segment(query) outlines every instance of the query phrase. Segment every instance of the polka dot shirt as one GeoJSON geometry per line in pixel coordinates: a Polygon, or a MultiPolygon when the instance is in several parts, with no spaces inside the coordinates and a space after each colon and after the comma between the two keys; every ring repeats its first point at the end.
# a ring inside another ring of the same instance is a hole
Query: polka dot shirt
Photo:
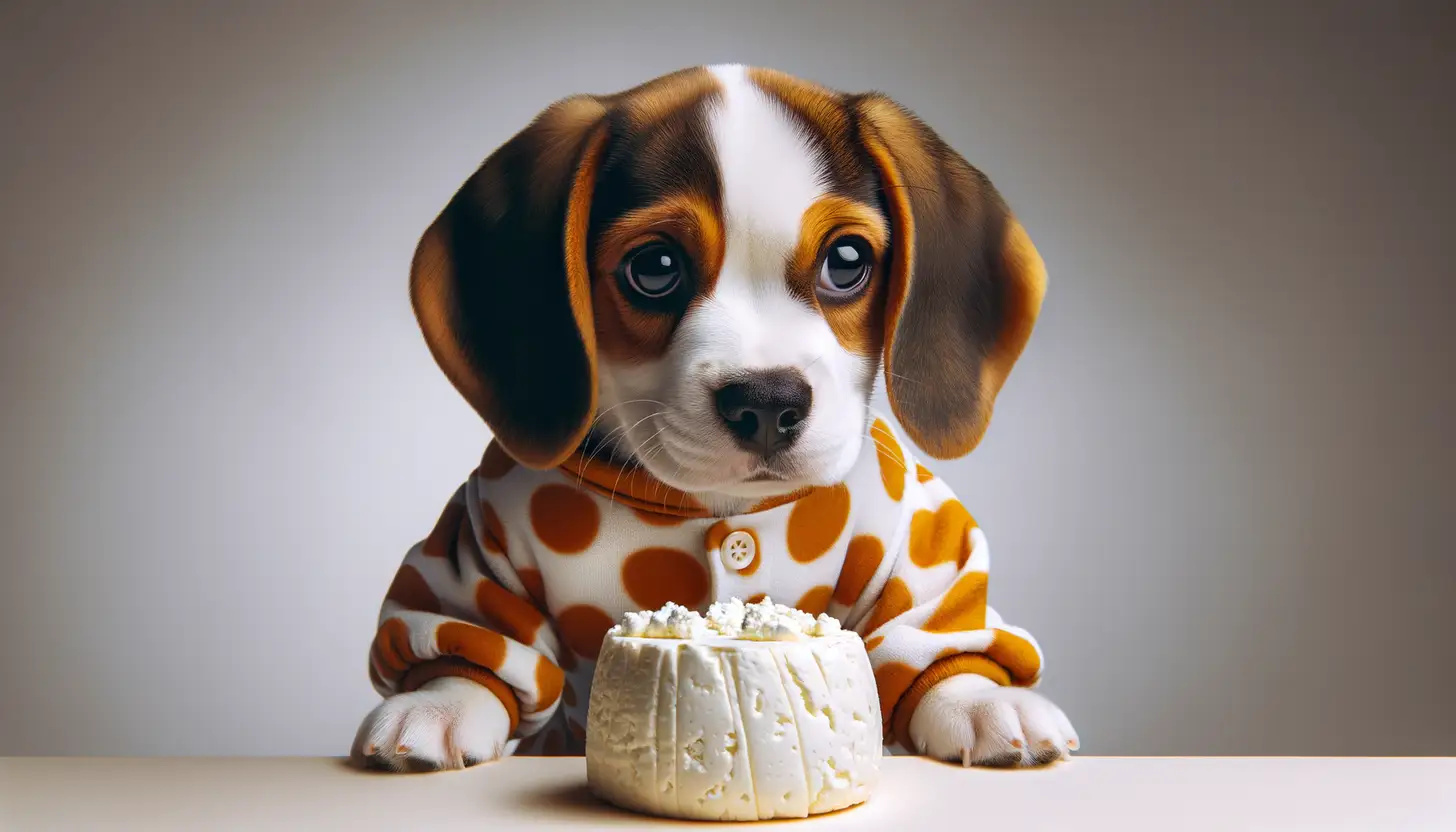
{"type": "Polygon", "coordinates": [[[658,608],[670,600],[700,610],[716,600],[772,598],[814,614],[826,612],[865,638],[881,699],[887,748],[903,753],[911,714],[927,689],[951,675],[974,672],[1004,685],[1034,686],[1041,673],[1042,653],[1029,633],[1005,623],[987,603],[989,552],[983,531],[944,483],[914,461],[886,419],[876,417],[863,453],[844,482],[761,503],[739,516],[715,517],[685,493],[675,491],[646,474],[576,457],[559,468],[540,471],[519,466],[492,442],[479,466],[452,497],[428,537],[410,550],[386,594],[370,654],[369,677],[382,696],[412,690],[439,676],[464,676],[492,689],[509,711],[518,754],[582,754],[587,696],[603,635],[624,612],[658,608]]]}

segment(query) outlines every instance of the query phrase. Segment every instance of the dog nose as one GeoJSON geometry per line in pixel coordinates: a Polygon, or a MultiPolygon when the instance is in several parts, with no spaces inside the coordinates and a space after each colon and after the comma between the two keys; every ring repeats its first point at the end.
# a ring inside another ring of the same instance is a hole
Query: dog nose
{"type": "Polygon", "coordinates": [[[755,373],[739,381],[725,385],[715,392],[716,405],[724,423],[744,447],[767,456],[792,444],[809,412],[812,399],[812,389],[802,373],[788,368],[755,373]]]}

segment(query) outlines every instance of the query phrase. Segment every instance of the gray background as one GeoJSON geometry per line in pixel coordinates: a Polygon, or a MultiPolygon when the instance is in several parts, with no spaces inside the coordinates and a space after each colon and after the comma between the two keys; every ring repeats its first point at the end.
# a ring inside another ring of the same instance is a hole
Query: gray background
{"type": "Polygon", "coordinates": [[[549,102],[573,91],[614,91],[683,65],[728,61],[768,65],[846,89],[881,88],[915,109],[1002,188],[1048,261],[1052,281],[1044,316],[980,450],[943,470],[991,535],[995,605],[1039,637],[1050,657],[1047,684],[1095,754],[1451,754],[1456,747],[1456,494],[1450,426],[1456,378],[1456,284],[1445,244],[1453,232],[1453,14],[1436,3],[872,3],[568,5],[536,1],[508,6],[441,3],[5,3],[0,9],[0,558],[0,754],[340,754],[374,698],[364,671],[379,599],[400,559],[478,458],[487,434],[432,363],[407,307],[406,266],[419,233],[476,164],[549,102]]]}

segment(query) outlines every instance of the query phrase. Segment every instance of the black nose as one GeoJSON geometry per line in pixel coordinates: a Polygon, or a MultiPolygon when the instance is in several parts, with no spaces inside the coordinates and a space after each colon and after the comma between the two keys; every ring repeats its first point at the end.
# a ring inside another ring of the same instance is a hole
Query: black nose
{"type": "Polygon", "coordinates": [[[767,456],[790,445],[798,435],[800,427],[809,414],[813,391],[801,372],[789,369],[777,369],[754,373],[715,391],[717,408],[725,424],[744,447],[767,456]]]}

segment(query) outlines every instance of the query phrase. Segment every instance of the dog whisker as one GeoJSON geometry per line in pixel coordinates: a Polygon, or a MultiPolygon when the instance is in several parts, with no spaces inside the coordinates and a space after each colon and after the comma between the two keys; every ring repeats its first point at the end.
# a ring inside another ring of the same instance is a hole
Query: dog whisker
{"type": "Polygon", "coordinates": [[[867,439],[874,443],[876,447],[883,451],[889,455],[894,456],[900,453],[899,449],[868,433],[862,435],[862,438],[867,439]]]}
{"type": "Polygon", "coordinates": [[[605,409],[598,413],[589,426],[587,435],[591,436],[596,427],[608,414],[617,409],[628,405],[640,403],[654,404],[666,409],[668,405],[655,399],[633,399],[620,402],[605,409]]]}
{"type": "MultiPolygon", "coordinates": [[[[643,422],[662,414],[664,411],[657,411],[629,426],[620,426],[606,436],[610,437],[619,431],[623,432],[624,438],[633,429],[643,422]]],[[[604,438],[596,450],[588,456],[586,463],[582,466],[583,470],[579,474],[577,486],[581,486],[585,475],[584,470],[596,455],[607,447],[607,439],[604,438]]],[[[628,460],[628,465],[623,468],[629,467],[632,460],[628,460]]],[[[618,482],[622,473],[619,470],[618,482]]],[[[615,485],[613,492],[615,495],[615,485]]]]}
{"type": "MultiPolygon", "coordinates": [[[[635,467],[646,469],[642,465],[636,454],[634,454],[632,459],[618,471],[611,493],[611,498],[614,499],[623,474],[635,467]]],[[[639,420],[626,429],[625,435],[630,434],[630,431],[634,429],[639,425],[662,414],[662,411],[657,411],[639,420]]]]}
{"type": "Polygon", "coordinates": [[[887,367],[884,371],[888,376],[914,384],[919,384],[924,383],[919,380],[903,374],[892,372],[887,367]]]}
{"type": "MultiPolygon", "coordinates": [[[[658,454],[662,452],[665,446],[660,440],[655,447],[650,447],[652,442],[668,428],[664,426],[642,443],[642,447],[639,451],[638,455],[642,468],[650,473],[647,463],[658,454]]],[[[653,499],[657,498],[658,489],[663,485],[659,478],[653,477],[654,482],[653,489],[650,495],[653,499]]]]}

